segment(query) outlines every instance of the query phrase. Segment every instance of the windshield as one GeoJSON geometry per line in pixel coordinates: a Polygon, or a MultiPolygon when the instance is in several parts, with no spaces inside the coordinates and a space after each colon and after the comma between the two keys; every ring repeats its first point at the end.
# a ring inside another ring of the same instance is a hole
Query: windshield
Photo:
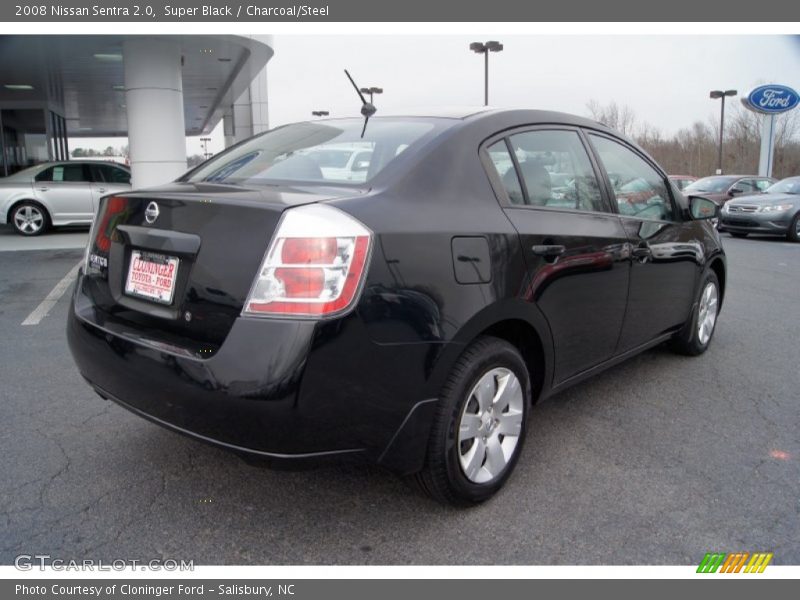
{"type": "Polygon", "coordinates": [[[431,120],[395,119],[372,119],[367,125],[363,138],[361,134],[365,122],[361,119],[340,119],[299,123],[277,128],[254,138],[215,157],[188,174],[183,181],[198,182],[205,181],[219,183],[246,185],[256,185],[283,181],[313,183],[353,184],[367,181],[379,173],[403,151],[431,136],[437,124],[431,120]]]}
{"type": "Polygon", "coordinates": [[[718,193],[725,192],[738,179],[734,177],[723,177],[715,176],[700,179],[689,185],[683,190],[686,192],[707,192],[718,193]]]}
{"type": "Polygon", "coordinates": [[[764,191],[767,193],[796,194],[800,194],[800,178],[795,177],[782,180],[769,187],[764,191]]]}
{"type": "Polygon", "coordinates": [[[32,166],[26,168],[1,179],[0,180],[4,181],[25,180],[32,180],[37,173],[42,170],[45,165],[41,164],[32,166]]]}

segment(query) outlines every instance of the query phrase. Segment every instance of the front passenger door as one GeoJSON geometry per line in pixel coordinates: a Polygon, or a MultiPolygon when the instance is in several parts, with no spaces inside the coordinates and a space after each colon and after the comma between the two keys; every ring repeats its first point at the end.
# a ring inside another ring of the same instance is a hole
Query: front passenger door
{"type": "Polygon", "coordinates": [[[91,164],[90,167],[92,174],[92,187],[94,210],[96,212],[100,198],[106,195],[115,194],[130,190],[130,183],[131,175],[127,170],[112,164],[91,164]]]}
{"type": "Polygon", "coordinates": [[[620,207],[620,215],[631,244],[631,267],[627,310],[617,351],[621,353],[633,349],[677,328],[685,322],[691,309],[697,272],[702,259],[702,246],[696,238],[702,234],[696,221],[684,222],[673,200],[667,178],[640,154],[631,147],[606,135],[590,133],[589,138],[606,173],[615,173],[615,178],[607,178],[607,183],[620,207]]]}
{"type": "Polygon", "coordinates": [[[38,174],[34,183],[34,192],[38,199],[47,206],[55,223],[76,223],[91,222],[94,213],[91,189],[88,170],[84,163],[66,163],[56,165],[46,169],[38,174]]]}

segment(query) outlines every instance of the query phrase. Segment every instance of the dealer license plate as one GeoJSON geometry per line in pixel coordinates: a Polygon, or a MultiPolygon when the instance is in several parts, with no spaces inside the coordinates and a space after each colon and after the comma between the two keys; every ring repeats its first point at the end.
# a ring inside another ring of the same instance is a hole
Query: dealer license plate
{"type": "Polygon", "coordinates": [[[178,258],[144,251],[132,250],[130,265],[125,287],[125,292],[130,295],[165,304],[170,304],[173,298],[177,276],[179,262],[178,258]]]}

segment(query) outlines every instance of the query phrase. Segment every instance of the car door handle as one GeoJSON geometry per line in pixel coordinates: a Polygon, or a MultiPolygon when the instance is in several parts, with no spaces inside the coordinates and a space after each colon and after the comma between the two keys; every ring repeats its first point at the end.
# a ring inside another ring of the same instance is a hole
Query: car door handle
{"type": "Polygon", "coordinates": [[[104,187],[99,187],[97,189],[99,193],[104,193],[106,192],[106,188],[104,187]]]}
{"type": "Polygon", "coordinates": [[[42,191],[48,191],[49,188],[46,186],[41,186],[37,188],[39,189],[37,190],[42,191]]]}
{"type": "Polygon", "coordinates": [[[549,257],[555,257],[559,256],[564,253],[566,249],[564,245],[534,245],[532,248],[533,253],[538,256],[549,257]]]}

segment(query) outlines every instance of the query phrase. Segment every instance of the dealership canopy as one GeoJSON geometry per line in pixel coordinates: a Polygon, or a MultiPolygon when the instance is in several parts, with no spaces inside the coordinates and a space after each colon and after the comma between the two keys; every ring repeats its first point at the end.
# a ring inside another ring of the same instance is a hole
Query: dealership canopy
{"type": "Polygon", "coordinates": [[[135,185],[149,185],[171,179],[185,169],[185,135],[208,134],[224,117],[227,141],[249,136],[267,127],[265,66],[273,54],[269,36],[203,35],[181,36],[0,36],[0,125],[3,130],[1,176],[38,161],[68,159],[67,137],[128,136],[135,185]]]}

